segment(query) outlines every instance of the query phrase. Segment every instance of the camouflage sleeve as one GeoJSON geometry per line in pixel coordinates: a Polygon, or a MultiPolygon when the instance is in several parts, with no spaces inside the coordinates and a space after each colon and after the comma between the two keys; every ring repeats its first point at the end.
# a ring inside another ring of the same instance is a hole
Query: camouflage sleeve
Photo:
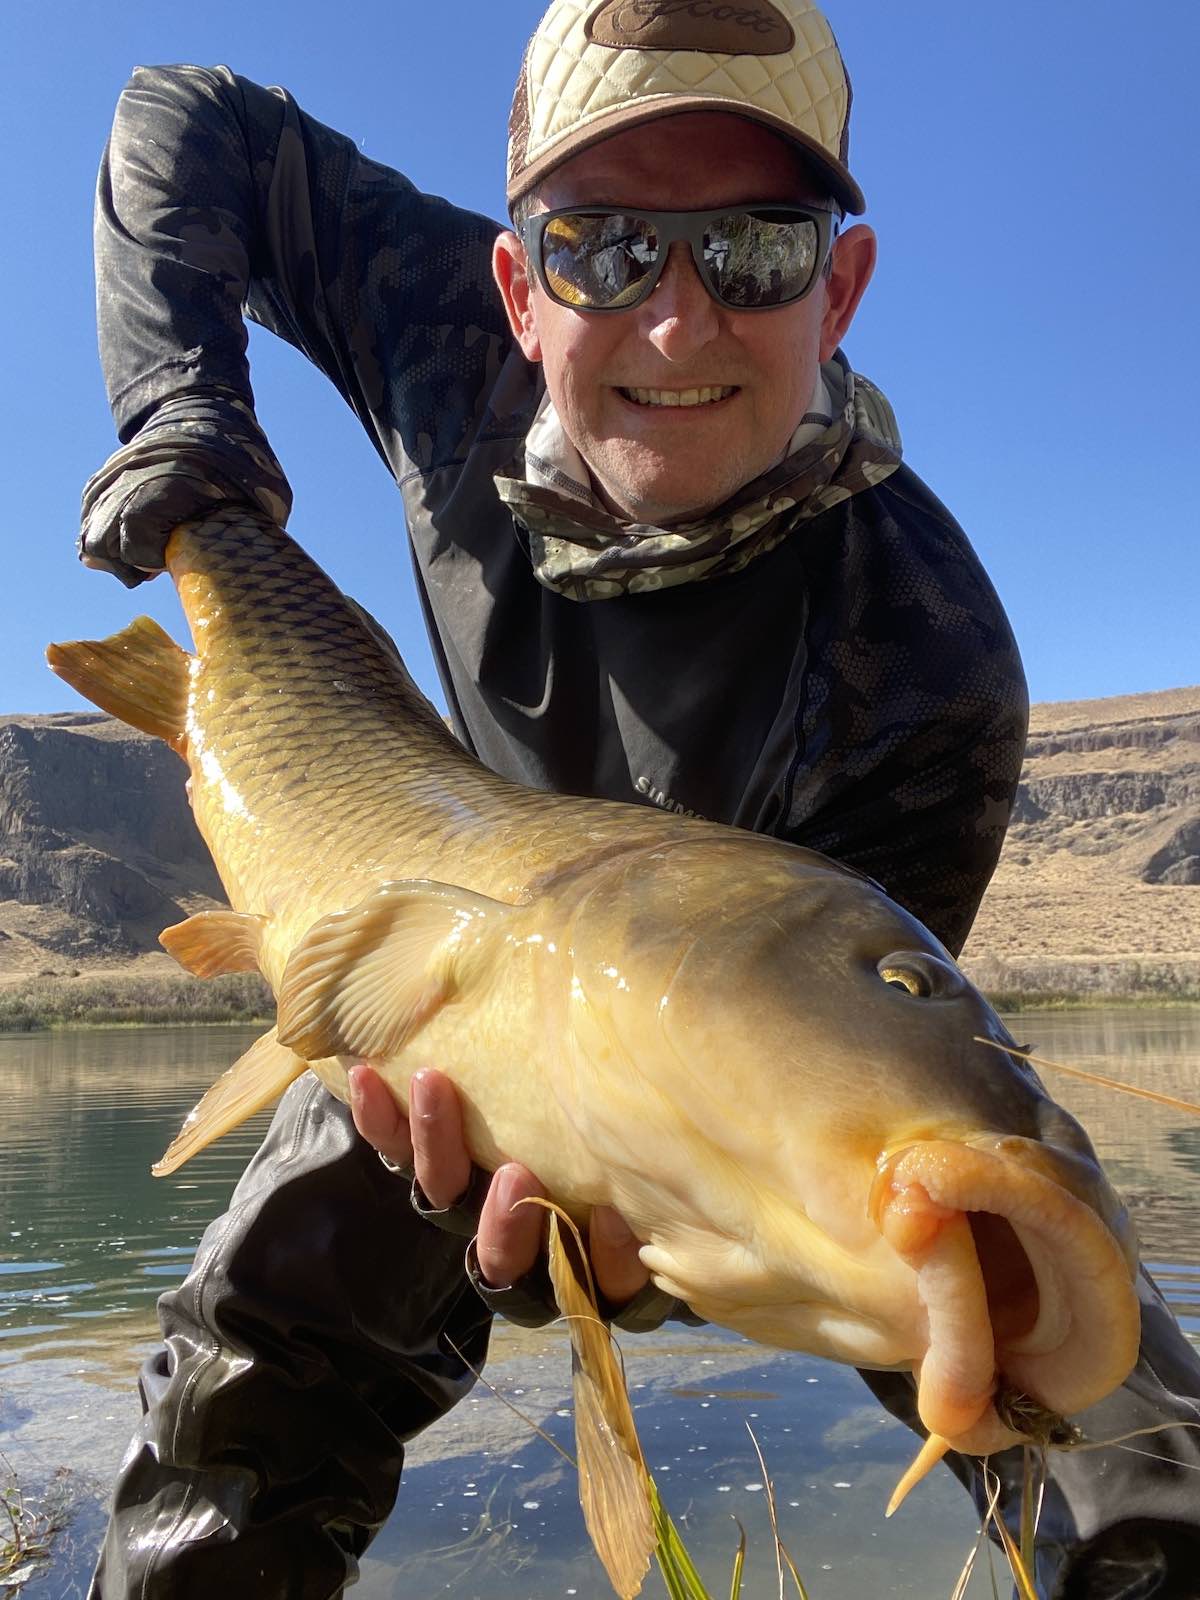
{"type": "Polygon", "coordinates": [[[791,792],[787,838],[855,866],[926,924],[955,956],[961,951],[1000,854],[1020,776],[1028,718],[1028,697],[1019,652],[1000,602],[963,532],[914,475],[903,468],[878,496],[884,508],[862,540],[848,540],[807,637],[815,659],[799,721],[807,761],[791,792]]]}
{"type": "Polygon", "coordinates": [[[1015,706],[990,718],[945,718],[913,732],[913,739],[873,774],[873,784],[849,806],[841,806],[833,823],[806,827],[795,841],[835,856],[877,881],[887,893],[924,923],[955,957],[961,952],[1000,854],[1016,790],[1024,738],[1024,713],[1015,706]]]}
{"type": "Polygon", "coordinates": [[[124,450],[87,486],[81,544],[84,559],[137,581],[133,568],[160,565],[163,539],[172,524],[214,498],[246,499],[283,521],[291,502],[287,483],[254,417],[242,310],[296,345],[330,377],[359,417],[394,475],[452,457],[468,434],[490,375],[498,368],[508,337],[489,271],[495,224],[420,193],[403,176],[364,157],[355,144],[302,113],[284,91],[254,85],[227,70],[184,67],[138,68],[120,99],[98,182],[95,236],[100,351],[110,399],[124,450]]]}

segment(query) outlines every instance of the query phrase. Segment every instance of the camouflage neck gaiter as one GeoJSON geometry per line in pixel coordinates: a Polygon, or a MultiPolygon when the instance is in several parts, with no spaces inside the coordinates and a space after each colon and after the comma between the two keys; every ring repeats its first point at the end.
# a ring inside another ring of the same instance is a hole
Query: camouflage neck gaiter
{"type": "Polygon", "coordinates": [[[582,461],[567,439],[547,397],[510,475],[495,475],[498,493],[528,533],[534,573],[545,586],[575,600],[593,600],[663,588],[736,572],[783,540],[797,526],[857,492],[880,483],[900,465],[901,445],[896,421],[886,397],[868,381],[853,373],[840,350],[821,370],[825,415],[808,414],[791,440],[786,457],[709,516],[667,528],[622,521],[599,504],[582,461]]]}

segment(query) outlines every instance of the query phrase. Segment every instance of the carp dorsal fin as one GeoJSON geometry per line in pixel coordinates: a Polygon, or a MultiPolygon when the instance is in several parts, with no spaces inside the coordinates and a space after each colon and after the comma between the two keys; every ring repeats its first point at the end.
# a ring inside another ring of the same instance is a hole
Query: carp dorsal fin
{"type": "Polygon", "coordinates": [[[218,975],[259,970],[261,938],[267,920],[263,916],[222,908],[196,914],[163,930],[159,936],[160,942],[179,964],[194,975],[204,978],[218,975]]]}
{"type": "Polygon", "coordinates": [[[153,619],[142,615],[119,632],[103,640],[82,640],[49,645],[45,656],[52,670],[93,704],[139,730],[161,738],[182,755],[186,746],[186,719],[191,657],[153,619]]]}
{"type": "Polygon", "coordinates": [[[151,1169],[154,1176],[169,1175],[199,1151],[269,1104],[308,1068],[308,1062],[280,1043],[274,1027],[256,1041],[208,1090],[189,1114],[180,1131],[160,1160],[151,1169]]]}
{"type": "Polygon", "coordinates": [[[309,1060],[338,1055],[358,1055],[380,1060],[396,1054],[463,984],[470,956],[498,921],[512,916],[514,907],[467,890],[431,880],[388,881],[353,909],[324,917],[307,932],[290,955],[279,992],[279,1038],[309,1060]]]}

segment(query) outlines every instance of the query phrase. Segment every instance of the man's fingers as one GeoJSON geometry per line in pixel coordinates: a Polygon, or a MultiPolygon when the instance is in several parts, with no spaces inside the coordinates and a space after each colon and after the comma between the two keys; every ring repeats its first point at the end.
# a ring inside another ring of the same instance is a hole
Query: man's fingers
{"type": "Polygon", "coordinates": [[[480,1271],[486,1283],[494,1288],[509,1287],[533,1269],[542,1248],[546,1214],[542,1207],[517,1205],[518,1201],[531,1196],[544,1198],[545,1190],[529,1170],[515,1163],[510,1163],[498,1169],[491,1184],[481,1213],[476,1243],[476,1255],[480,1271]]]}
{"type": "Polygon", "coordinates": [[[443,1210],[453,1206],[466,1194],[471,1178],[471,1161],[465,1145],[460,1104],[457,1092],[451,1080],[436,1070],[417,1073],[411,1081],[409,1099],[409,1119],[416,1179],[434,1209],[443,1210]]]}
{"type": "Polygon", "coordinates": [[[471,1161],[465,1145],[459,1099],[451,1079],[432,1069],[417,1074],[411,1082],[407,1117],[380,1075],[367,1064],[358,1064],[349,1070],[351,1108],[356,1127],[363,1137],[398,1167],[411,1167],[431,1208],[442,1211],[454,1206],[468,1190],[471,1177],[471,1161]]]}
{"type": "MultiPolygon", "coordinates": [[[[460,1102],[452,1080],[432,1069],[416,1074],[411,1083],[407,1118],[379,1073],[364,1063],[349,1069],[352,1114],[359,1133],[395,1165],[413,1167],[418,1183],[434,1210],[451,1209],[465,1195],[471,1180],[471,1161],[465,1145],[460,1102]]],[[[530,1170],[511,1162],[495,1173],[481,1211],[475,1251],[484,1282],[497,1289],[514,1284],[533,1269],[543,1246],[546,1217],[542,1208],[517,1204],[527,1197],[545,1198],[545,1189],[530,1170]]],[[[593,1271],[600,1292],[613,1306],[621,1306],[638,1294],[650,1278],[639,1258],[639,1243],[615,1209],[597,1206],[591,1216],[588,1242],[593,1271]]]]}
{"type": "Polygon", "coordinates": [[[598,1290],[610,1304],[617,1307],[623,1306],[644,1288],[651,1276],[639,1259],[640,1244],[617,1211],[607,1206],[597,1206],[592,1210],[588,1232],[589,1255],[598,1290]]]}
{"type": "Polygon", "coordinates": [[[413,1150],[408,1121],[387,1085],[375,1070],[363,1063],[349,1069],[350,1104],[355,1125],[361,1135],[392,1163],[407,1168],[412,1164],[413,1150]]]}

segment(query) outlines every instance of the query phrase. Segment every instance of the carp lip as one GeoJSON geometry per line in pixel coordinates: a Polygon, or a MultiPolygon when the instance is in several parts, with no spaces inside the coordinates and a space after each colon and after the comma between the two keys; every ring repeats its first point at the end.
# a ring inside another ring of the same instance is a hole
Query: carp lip
{"type": "Polygon", "coordinates": [[[1045,1409],[1067,1417],[1098,1401],[1124,1380],[1137,1358],[1141,1320],[1130,1266],[1120,1241],[1091,1207],[1044,1171],[1044,1151],[1031,1161],[1020,1160],[1023,1141],[1005,1137],[992,1150],[940,1139],[912,1144],[882,1157],[869,1202],[869,1213],[888,1243],[917,1274],[917,1292],[927,1319],[928,1346],[918,1365],[918,1411],[925,1428],[950,1440],[955,1448],[982,1454],[1019,1442],[1024,1437],[1000,1420],[992,1401],[999,1385],[1031,1396],[1045,1409]]]}

